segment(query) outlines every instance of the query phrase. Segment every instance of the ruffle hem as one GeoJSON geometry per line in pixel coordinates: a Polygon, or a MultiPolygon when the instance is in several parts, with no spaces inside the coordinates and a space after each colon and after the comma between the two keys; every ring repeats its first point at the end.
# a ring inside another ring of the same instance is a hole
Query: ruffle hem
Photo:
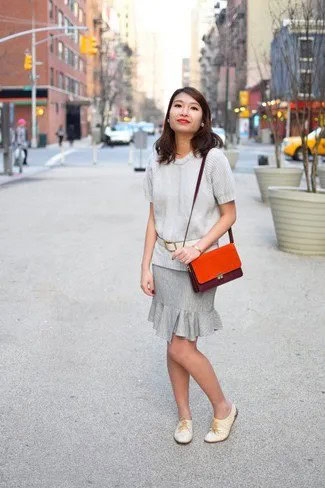
{"type": "Polygon", "coordinates": [[[210,335],[216,331],[223,328],[220,316],[216,310],[212,309],[208,312],[197,312],[184,310],[165,305],[164,304],[153,299],[149,312],[148,321],[153,322],[153,327],[156,332],[156,335],[166,340],[171,343],[173,333],[178,336],[184,337],[193,342],[198,337],[202,337],[210,335]]]}

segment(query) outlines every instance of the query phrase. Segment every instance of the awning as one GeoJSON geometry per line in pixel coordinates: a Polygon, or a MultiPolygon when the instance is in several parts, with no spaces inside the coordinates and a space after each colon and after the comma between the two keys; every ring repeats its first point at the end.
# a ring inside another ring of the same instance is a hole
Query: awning
{"type": "MultiPolygon", "coordinates": [[[[32,104],[31,98],[0,98],[0,103],[14,103],[15,106],[31,106],[32,104]]],[[[49,103],[48,102],[47,98],[37,98],[36,103],[37,106],[45,106],[49,103]]]]}

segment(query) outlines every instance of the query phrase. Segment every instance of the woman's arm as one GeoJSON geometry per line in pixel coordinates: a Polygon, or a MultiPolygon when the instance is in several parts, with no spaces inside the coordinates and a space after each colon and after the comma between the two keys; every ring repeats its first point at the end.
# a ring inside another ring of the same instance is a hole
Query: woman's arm
{"type": "MultiPolygon", "coordinates": [[[[236,220],[236,208],[235,201],[231,201],[224,204],[219,204],[220,214],[220,218],[216,224],[212,227],[208,233],[199,240],[195,245],[203,252],[207,249],[213,244],[233,225],[236,220]]],[[[200,256],[200,252],[192,246],[188,247],[181,248],[176,251],[172,254],[172,259],[177,259],[185,264],[188,264],[195,259],[200,256]]]]}
{"type": "Polygon", "coordinates": [[[152,296],[154,295],[154,286],[152,274],[150,270],[150,265],[157,236],[155,228],[154,216],[153,207],[153,203],[151,202],[145,237],[144,249],[142,261],[141,266],[141,288],[147,295],[152,296]]]}
{"type": "Polygon", "coordinates": [[[223,204],[219,204],[220,214],[220,218],[217,223],[213,226],[207,234],[199,240],[196,244],[200,249],[203,253],[207,249],[216,241],[223,235],[227,232],[230,227],[235,223],[236,219],[236,208],[235,201],[231,201],[223,204]]]}

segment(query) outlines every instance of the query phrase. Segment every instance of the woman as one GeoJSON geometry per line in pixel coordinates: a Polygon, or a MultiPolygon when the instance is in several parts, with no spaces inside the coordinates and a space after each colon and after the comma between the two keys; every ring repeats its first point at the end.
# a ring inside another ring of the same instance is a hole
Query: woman
{"type": "Polygon", "coordinates": [[[198,337],[211,334],[222,327],[220,317],[214,307],[215,288],[203,293],[194,293],[186,266],[204,252],[218,247],[218,240],[236,221],[236,211],[234,199],[234,182],[229,163],[221,150],[222,141],[211,129],[211,115],[209,107],[203,95],[194,88],[186,87],[174,92],[169,103],[162,134],[155,144],[156,153],[148,166],[144,182],[144,191],[150,205],[142,263],[141,287],[146,295],[153,297],[148,319],[152,322],[157,335],[167,340],[167,366],[178,410],[179,420],[174,435],[176,442],[184,444],[189,443],[193,436],[192,418],[189,403],[189,379],[191,375],[208,397],[212,406],[214,416],[211,427],[204,440],[208,442],[218,442],[226,439],[238,412],[234,404],[225,398],[212,366],[208,360],[197,348],[198,337]],[[207,154],[203,177],[193,212],[186,243],[182,247],[202,157],[207,154]],[[152,273],[149,265],[152,259],[152,273]]]}
{"type": "Polygon", "coordinates": [[[23,163],[21,164],[29,166],[28,165],[27,159],[28,155],[28,141],[27,134],[26,123],[25,119],[20,118],[18,121],[16,129],[16,144],[18,149],[23,151],[24,155],[23,163]]]}

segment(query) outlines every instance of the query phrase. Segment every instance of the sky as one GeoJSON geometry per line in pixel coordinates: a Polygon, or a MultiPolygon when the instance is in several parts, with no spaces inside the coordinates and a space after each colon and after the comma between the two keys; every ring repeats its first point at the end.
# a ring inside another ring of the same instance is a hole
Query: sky
{"type": "Polygon", "coordinates": [[[164,99],[164,108],[166,108],[169,99],[173,91],[181,86],[181,68],[182,58],[189,57],[190,51],[190,41],[191,27],[190,16],[192,7],[196,4],[196,0],[136,0],[137,31],[155,32],[157,35],[157,51],[160,65],[157,69],[156,76],[156,89],[164,93],[160,96],[164,99]]]}

